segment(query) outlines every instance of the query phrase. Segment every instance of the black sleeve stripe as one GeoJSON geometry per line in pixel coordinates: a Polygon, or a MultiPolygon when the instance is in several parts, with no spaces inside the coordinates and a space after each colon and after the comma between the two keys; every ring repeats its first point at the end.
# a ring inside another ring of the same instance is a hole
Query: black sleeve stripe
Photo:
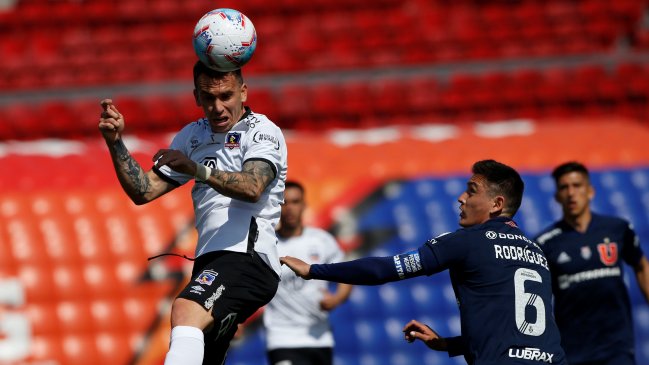
{"type": "Polygon", "coordinates": [[[164,174],[155,166],[152,167],[153,172],[157,175],[163,180],[176,187],[180,187],[181,185],[180,183],[172,179],[164,174]]]}
{"type": "Polygon", "coordinates": [[[272,169],[276,179],[277,175],[277,169],[275,165],[275,164],[268,160],[263,158],[251,158],[249,159],[244,161],[244,164],[249,161],[260,161],[268,163],[272,169]]]}

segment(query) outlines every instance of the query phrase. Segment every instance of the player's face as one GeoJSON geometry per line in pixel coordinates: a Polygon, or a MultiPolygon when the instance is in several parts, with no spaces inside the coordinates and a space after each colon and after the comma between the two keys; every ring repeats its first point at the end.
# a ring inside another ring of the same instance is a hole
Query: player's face
{"type": "Polygon", "coordinates": [[[490,194],[488,187],[488,182],[484,176],[477,174],[472,176],[468,182],[466,191],[462,193],[458,199],[460,206],[460,220],[459,224],[463,227],[468,227],[483,223],[492,217],[492,213],[498,212],[498,199],[490,194]]]}
{"type": "Polygon", "coordinates": [[[213,78],[205,74],[201,74],[196,81],[197,87],[194,91],[194,95],[198,106],[202,107],[204,113],[210,124],[212,131],[216,133],[224,133],[230,130],[239,120],[243,116],[244,110],[243,104],[247,99],[247,84],[240,84],[234,74],[227,74],[221,78],[213,78]]]}
{"type": "Polygon", "coordinates": [[[556,201],[562,206],[564,216],[571,218],[575,218],[587,213],[589,209],[590,200],[594,197],[594,190],[587,177],[583,174],[579,172],[571,172],[561,176],[557,182],[557,190],[555,196],[556,201]]]}
{"type": "Polygon", "coordinates": [[[284,197],[284,203],[281,210],[281,225],[285,227],[294,229],[300,227],[302,223],[302,215],[306,206],[303,194],[300,189],[293,187],[285,188],[284,197]]]}

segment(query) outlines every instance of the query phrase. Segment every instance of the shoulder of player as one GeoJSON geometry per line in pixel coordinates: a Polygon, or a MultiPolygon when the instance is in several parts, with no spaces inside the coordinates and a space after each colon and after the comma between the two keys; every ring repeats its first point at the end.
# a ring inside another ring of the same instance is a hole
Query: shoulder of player
{"type": "Polygon", "coordinates": [[[211,128],[207,119],[203,117],[188,123],[183,126],[177,134],[185,134],[189,133],[194,134],[200,133],[203,131],[206,133],[212,133],[211,128]]]}
{"type": "Polygon", "coordinates": [[[251,131],[259,129],[270,130],[280,130],[279,126],[278,126],[265,115],[250,110],[249,109],[239,123],[247,129],[251,131]]]}
{"type": "Polygon", "coordinates": [[[592,217],[593,221],[596,221],[598,226],[603,226],[616,227],[620,226],[625,228],[630,225],[629,221],[623,218],[615,216],[604,215],[592,213],[592,217]]]}
{"type": "Polygon", "coordinates": [[[336,242],[336,241],[333,235],[327,231],[323,229],[317,227],[311,226],[304,226],[303,231],[303,236],[307,237],[314,238],[336,242]]]}
{"type": "Polygon", "coordinates": [[[556,222],[551,225],[545,228],[532,239],[540,245],[544,245],[550,243],[554,239],[558,237],[563,233],[563,229],[560,227],[559,222],[556,222]]]}

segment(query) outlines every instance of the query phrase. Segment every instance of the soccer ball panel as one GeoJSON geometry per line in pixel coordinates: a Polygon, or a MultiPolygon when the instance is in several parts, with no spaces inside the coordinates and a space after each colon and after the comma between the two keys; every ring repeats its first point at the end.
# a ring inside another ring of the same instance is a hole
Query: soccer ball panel
{"type": "Polygon", "coordinates": [[[193,43],[195,52],[201,61],[210,68],[220,71],[231,71],[240,68],[250,60],[255,50],[257,39],[255,28],[251,21],[242,13],[233,9],[222,8],[213,10],[205,14],[197,23],[194,30],[193,43]]]}

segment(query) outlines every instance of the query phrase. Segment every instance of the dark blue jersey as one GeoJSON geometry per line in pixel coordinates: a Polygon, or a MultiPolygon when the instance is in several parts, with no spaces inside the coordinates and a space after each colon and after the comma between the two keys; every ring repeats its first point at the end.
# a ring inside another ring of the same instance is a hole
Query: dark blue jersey
{"type": "Polygon", "coordinates": [[[576,363],[607,359],[623,353],[633,353],[634,349],[633,326],[629,298],[623,278],[622,260],[633,267],[638,264],[643,255],[636,235],[626,220],[593,214],[592,219],[585,233],[578,232],[563,221],[556,222],[541,233],[537,239],[548,260],[552,275],[554,297],[555,295],[554,314],[562,336],[562,343],[570,363],[576,363]]]}
{"type": "Polygon", "coordinates": [[[500,217],[479,225],[435,238],[419,249],[423,270],[428,275],[448,269],[460,310],[462,336],[468,347],[468,358],[473,358],[476,364],[540,364],[545,363],[560,364],[565,363],[563,350],[560,346],[560,336],[551,312],[551,279],[546,259],[541,250],[533,241],[527,238],[511,219],[500,217]]]}
{"type": "Polygon", "coordinates": [[[461,317],[461,339],[454,338],[449,354],[463,353],[470,364],[480,365],[541,364],[565,364],[565,356],[560,344],[559,332],[552,316],[551,305],[552,296],[551,281],[546,259],[540,248],[523,234],[509,218],[502,217],[490,220],[483,224],[440,236],[427,242],[418,250],[392,257],[376,258],[365,258],[344,263],[321,265],[311,265],[310,274],[311,278],[366,285],[373,285],[417,276],[434,274],[448,269],[459,306],[461,317]]]}

